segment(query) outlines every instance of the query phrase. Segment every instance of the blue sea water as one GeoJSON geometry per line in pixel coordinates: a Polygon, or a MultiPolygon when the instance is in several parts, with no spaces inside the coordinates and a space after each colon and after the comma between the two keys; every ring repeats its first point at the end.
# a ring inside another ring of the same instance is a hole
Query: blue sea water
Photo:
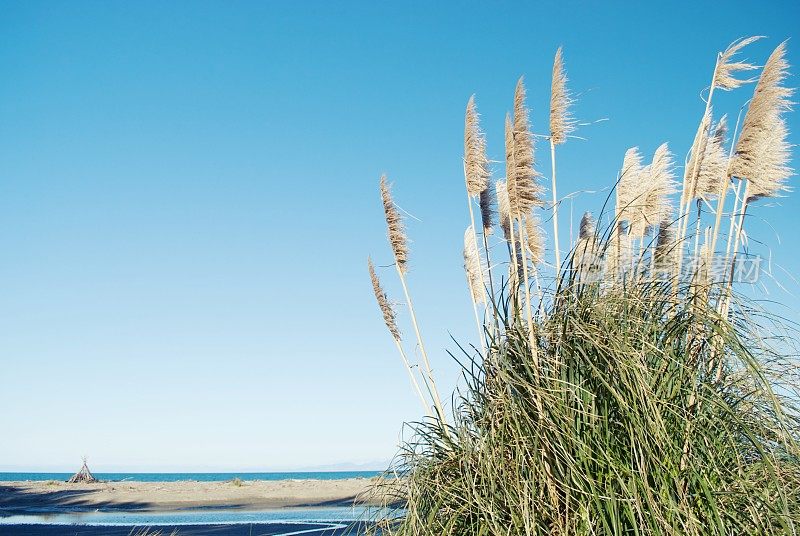
{"type": "Polygon", "coordinates": [[[66,512],[43,514],[31,514],[0,516],[0,525],[35,524],[43,523],[59,525],[130,526],[207,524],[278,523],[347,523],[373,517],[378,513],[385,511],[371,507],[355,506],[354,507],[290,508],[272,509],[257,511],[198,510],[169,512],[124,512],[120,511],[66,512]]]}
{"type": "MultiPolygon", "coordinates": [[[[306,480],[310,479],[323,480],[333,480],[357,478],[371,478],[382,474],[377,471],[321,471],[319,472],[237,472],[213,473],[93,473],[98,480],[111,481],[170,482],[179,481],[200,481],[204,482],[221,481],[227,481],[237,478],[245,481],[254,480],[306,480]]],[[[71,477],[73,473],[48,472],[0,472],[0,481],[65,481],[71,477]]]]}

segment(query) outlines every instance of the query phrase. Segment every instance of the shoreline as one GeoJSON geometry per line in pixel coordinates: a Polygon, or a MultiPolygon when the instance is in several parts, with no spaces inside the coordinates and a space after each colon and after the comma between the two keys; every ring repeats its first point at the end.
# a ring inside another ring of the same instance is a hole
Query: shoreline
{"type": "MultiPolygon", "coordinates": [[[[365,534],[365,530],[369,525],[361,521],[347,526],[339,524],[311,523],[275,524],[236,524],[172,525],[149,525],[150,533],[144,532],[143,528],[133,530],[129,527],[104,525],[92,526],[71,526],[68,534],[76,536],[128,536],[140,534],[146,534],[166,536],[253,536],[255,528],[260,536],[282,536],[304,534],[311,536],[359,536],[365,534]]],[[[60,536],[64,534],[63,526],[43,524],[39,525],[9,525],[5,527],[12,529],[17,536],[60,536]]]]}
{"type": "Polygon", "coordinates": [[[72,513],[103,511],[142,512],[174,512],[184,510],[269,510],[285,508],[346,507],[357,505],[379,505],[367,496],[379,479],[374,477],[333,480],[301,479],[297,480],[201,481],[143,482],[131,481],[103,482],[92,484],[71,484],[55,481],[0,481],[0,516],[25,514],[72,513]]]}

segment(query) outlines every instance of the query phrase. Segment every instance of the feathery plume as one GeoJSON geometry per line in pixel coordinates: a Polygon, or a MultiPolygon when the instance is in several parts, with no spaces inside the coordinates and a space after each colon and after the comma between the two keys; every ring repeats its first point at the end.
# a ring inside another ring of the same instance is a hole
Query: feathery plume
{"type": "Polygon", "coordinates": [[[704,152],[698,168],[695,197],[700,197],[706,200],[718,195],[721,187],[721,181],[727,180],[726,172],[728,163],[728,157],[724,147],[727,133],[727,119],[724,115],[712,128],[713,133],[706,143],[704,152]]]}
{"type": "Polygon", "coordinates": [[[526,236],[525,241],[526,248],[530,255],[531,262],[535,265],[541,263],[544,259],[544,239],[542,230],[539,219],[534,213],[530,213],[524,218],[525,232],[526,236]]]}
{"type": "Polygon", "coordinates": [[[605,272],[610,275],[612,279],[617,279],[625,270],[630,265],[631,253],[630,242],[625,237],[622,225],[617,223],[616,228],[612,233],[608,241],[605,251],[605,272]]]}
{"type": "Polygon", "coordinates": [[[631,208],[630,227],[631,235],[635,238],[643,238],[650,229],[662,221],[670,219],[672,212],[672,206],[668,197],[675,192],[675,186],[672,157],[667,142],[658,147],[650,164],[642,169],[639,175],[641,184],[638,190],[638,197],[631,208]]]}
{"type": "Polygon", "coordinates": [[[738,61],[733,61],[734,57],[741,49],[755,41],[759,40],[763,36],[754,36],[740,39],[730,44],[724,52],[720,53],[718,63],[717,69],[713,83],[717,87],[724,90],[730,90],[735,89],[744,84],[749,83],[754,81],[754,79],[738,79],[734,75],[741,71],[748,71],[757,69],[757,66],[746,62],[738,61]]]}
{"type": "Polygon", "coordinates": [[[396,313],[381,285],[380,281],[375,271],[371,258],[368,258],[368,267],[374,293],[381,311],[385,323],[392,337],[398,342],[401,340],[401,335],[396,323],[396,313]]]}
{"type": "Polygon", "coordinates": [[[671,218],[673,214],[673,207],[669,198],[676,190],[674,170],[674,161],[667,143],[663,143],[656,150],[652,161],[649,167],[649,172],[644,210],[644,218],[647,225],[652,227],[671,218]]]}
{"type": "MultiPolygon", "coordinates": [[[[513,218],[520,218],[529,212],[533,206],[543,206],[543,200],[541,196],[541,188],[536,180],[539,175],[534,168],[534,151],[533,140],[528,119],[528,112],[525,102],[526,94],[522,78],[520,78],[515,89],[513,125],[511,135],[512,172],[507,178],[507,185],[510,209],[513,218]]],[[[508,137],[507,135],[506,146],[508,155],[508,137]]]]}
{"type": "Polygon", "coordinates": [[[477,245],[475,239],[475,234],[471,225],[465,230],[464,237],[464,248],[463,250],[464,264],[472,300],[476,303],[483,303],[484,299],[484,293],[483,272],[481,264],[477,245]]]}
{"type": "Polygon", "coordinates": [[[628,220],[631,216],[634,206],[641,202],[640,197],[641,189],[640,176],[642,171],[641,156],[637,147],[632,147],[627,150],[625,154],[616,191],[616,219],[619,221],[628,220]]]}
{"type": "Polygon", "coordinates": [[[550,131],[551,141],[556,145],[561,144],[565,142],[569,133],[575,130],[575,122],[569,111],[569,108],[573,101],[567,85],[568,79],[563,64],[562,47],[559,47],[555,56],[553,67],[550,108],[550,131]]]}
{"type": "MultiPolygon", "coordinates": [[[[514,160],[514,141],[512,120],[510,114],[506,113],[505,121],[504,140],[506,168],[506,180],[502,183],[506,191],[502,196],[498,190],[497,194],[498,200],[498,205],[501,215],[501,225],[505,225],[503,221],[503,209],[505,208],[508,215],[508,225],[510,230],[511,210],[509,191],[512,187],[510,184],[515,182],[515,178],[516,174],[514,160]],[[505,201],[505,207],[501,204],[505,201]]],[[[510,233],[505,227],[506,239],[509,239],[510,233]]],[[[496,184],[496,186],[500,184],[499,180],[496,184]]]]}
{"type": "Polygon", "coordinates": [[[505,160],[506,166],[506,183],[515,176],[515,172],[513,148],[513,127],[511,117],[509,113],[506,113],[504,135],[505,160]]]}
{"type": "Polygon", "coordinates": [[[741,133],[735,148],[735,153],[729,169],[729,175],[750,180],[748,198],[773,197],[786,188],[785,182],[794,172],[789,166],[790,146],[787,141],[788,131],[782,114],[790,109],[793,90],[781,85],[788,75],[788,63],[785,58],[785,41],[773,51],[763,69],[743,122],[741,133]]]}
{"type": "Polygon", "coordinates": [[[787,165],[791,158],[791,147],[787,141],[788,131],[785,121],[779,117],[775,117],[773,125],[765,137],[760,151],[762,155],[760,165],[765,170],[759,179],[750,180],[750,187],[748,193],[748,202],[769,197],[776,197],[782,192],[791,190],[786,184],[786,180],[793,175],[793,169],[787,165]]]}
{"type": "Polygon", "coordinates": [[[709,106],[698,127],[690,152],[690,156],[685,168],[684,177],[684,183],[681,201],[683,206],[696,197],[697,185],[697,177],[699,172],[700,164],[704,158],[709,135],[709,129],[711,125],[712,110],[709,106]]]}
{"type": "Polygon", "coordinates": [[[382,175],[380,179],[380,189],[388,231],[388,237],[399,271],[404,274],[407,270],[408,245],[402,218],[394,203],[391,193],[391,187],[388,182],[386,175],[382,175]]]}
{"type": "Polygon", "coordinates": [[[503,230],[505,239],[510,241],[511,220],[507,189],[505,181],[497,181],[495,184],[495,189],[498,205],[499,221],[500,225],[503,230]]]}
{"type": "Polygon", "coordinates": [[[667,221],[662,221],[659,225],[659,231],[657,236],[654,254],[654,267],[657,272],[667,272],[671,273],[674,268],[676,250],[674,225],[667,221]]]}
{"type": "Polygon", "coordinates": [[[479,119],[473,95],[469,99],[466,110],[465,119],[464,148],[464,160],[466,184],[468,195],[473,197],[478,195],[487,188],[489,176],[488,159],[486,155],[486,143],[484,133],[480,130],[479,119]]]}

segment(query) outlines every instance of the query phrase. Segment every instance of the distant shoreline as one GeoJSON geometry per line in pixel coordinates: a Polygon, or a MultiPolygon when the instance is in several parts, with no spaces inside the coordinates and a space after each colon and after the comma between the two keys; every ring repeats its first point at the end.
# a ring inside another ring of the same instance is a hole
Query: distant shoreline
{"type": "MultiPolygon", "coordinates": [[[[103,482],[122,482],[126,481],[141,482],[176,482],[180,481],[221,482],[238,479],[245,481],[315,480],[340,480],[347,479],[372,478],[382,475],[381,471],[360,471],[330,471],[240,472],[94,472],[94,476],[103,482]]],[[[52,481],[65,481],[72,476],[74,472],[0,472],[0,482],[14,482],[31,481],[35,482],[52,481]]]]}

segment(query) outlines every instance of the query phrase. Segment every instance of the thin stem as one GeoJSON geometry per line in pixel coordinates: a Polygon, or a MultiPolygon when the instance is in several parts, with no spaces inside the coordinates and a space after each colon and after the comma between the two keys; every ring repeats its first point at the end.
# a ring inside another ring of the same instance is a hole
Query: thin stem
{"type": "MultiPolygon", "coordinates": [[[[736,224],[739,209],[740,195],[742,188],[742,183],[745,181],[740,180],[737,185],[733,188],[734,192],[734,205],[730,217],[729,230],[726,243],[726,249],[723,267],[729,266],[731,262],[731,253],[734,234],[734,229],[738,228],[736,224]]],[[[718,299],[717,308],[720,313],[723,317],[727,317],[727,309],[726,302],[728,299],[728,287],[726,287],[727,280],[723,278],[721,282],[723,285],[723,289],[718,299]]]]}
{"type": "Polygon", "coordinates": [[[544,317],[543,291],[540,282],[538,275],[538,271],[534,265],[533,270],[533,276],[537,289],[537,294],[539,302],[539,311],[540,317],[544,317]]]}
{"type": "MultiPolygon", "coordinates": [[[[513,272],[517,281],[517,288],[512,289],[513,293],[512,296],[515,310],[518,309],[518,304],[519,268],[517,264],[517,258],[516,243],[514,233],[514,218],[509,215],[509,228],[511,256],[511,260],[513,272]]],[[[520,248],[525,247],[520,243],[520,248]]]]}
{"type": "Polygon", "coordinates": [[[743,181],[740,180],[734,190],[735,194],[733,211],[730,216],[729,232],[727,239],[725,261],[725,266],[727,266],[730,259],[734,233],[734,229],[738,228],[736,225],[736,218],[741,207],[740,208],[739,202],[744,200],[740,199],[740,195],[743,181]]]}
{"type": "Polygon", "coordinates": [[[494,291],[490,256],[487,233],[484,227],[482,235],[487,266],[487,271],[489,282],[489,288],[491,296],[491,307],[493,319],[492,327],[494,336],[499,330],[499,322],[495,302],[495,296],[494,291]]]}
{"type": "Polygon", "coordinates": [[[471,289],[472,288],[471,284],[468,273],[466,276],[467,284],[469,291],[475,318],[477,330],[478,330],[479,339],[484,357],[486,354],[485,335],[484,331],[485,327],[485,323],[481,322],[477,307],[477,303],[471,289]]]}
{"type": "Polygon", "coordinates": [[[695,238],[694,251],[695,261],[697,258],[700,246],[700,238],[701,220],[702,200],[698,199],[696,204],[697,212],[696,210],[695,231],[695,238]]]}
{"type": "MultiPolygon", "coordinates": [[[[731,247],[733,236],[735,217],[739,208],[740,196],[742,184],[742,180],[740,179],[734,190],[735,194],[734,201],[734,206],[730,218],[729,231],[726,246],[726,252],[725,261],[727,266],[731,252],[731,247]]],[[[730,162],[733,157],[736,142],[743,109],[745,107],[742,107],[739,112],[730,145],[728,157],[730,166],[730,162]]]]}
{"type": "MultiPolygon", "coordinates": [[[[655,239],[650,247],[651,250],[650,255],[650,277],[651,281],[655,281],[656,270],[655,263],[655,259],[656,255],[655,255],[657,243],[657,238],[655,239]]],[[[655,237],[659,236],[654,231],[655,237]]],[[[660,227],[659,230],[660,232],[660,227]]]]}
{"type": "Polygon", "coordinates": [[[430,389],[441,425],[444,430],[446,421],[445,415],[438,391],[436,387],[430,364],[419,329],[411,298],[407,286],[404,275],[400,269],[399,265],[395,263],[396,268],[401,282],[411,318],[413,326],[422,355],[428,382],[430,383],[430,389]]]}
{"type": "Polygon", "coordinates": [[[554,236],[553,236],[555,256],[555,265],[557,273],[560,272],[561,262],[559,244],[558,217],[558,199],[557,194],[555,146],[551,137],[550,142],[551,163],[552,171],[552,184],[553,206],[553,218],[554,236]]]}
{"type": "Polygon", "coordinates": [[[744,220],[748,206],[748,198],[750,183],[749,179],[746,183],[744,191],[737,229],[732,252],[732,256],[730,270],[730,276],[728,282],[728,286],[731,287],[733,282],[734,269],[743,230],[744,220]]]}
{"type": "MultiPolygon", "coordinates": [[[[684,196],[681,196],[681,209],[679,223],[679,231],[676,238],[676,244],[680,246],[678,252],[677,266],[679,271],[683,261],[684,244],[683,243],[688,225],[688,218],[692,199],[687,196],[684,203],[684,196]]],[[[684,182],[683,187],[684,193],[693,193],[695,189],[697,170],[700,160],[700,155],[695,155],[694,162],[690,175],[684,174],[684,182]]],[[[718,53],[707,100],[703,117],[703,121],[709,112],[715,88],[715,82],[719,66],[720,53],[718,53]]]]}
{"type": "Polygon", "coordinates": [[[525,281],[524,282],[526,305],[527,320],[529,331],[529,336],[534,362],[534,367],[538,375],[538,352],[536,347],[535,334],[533,329],[532,312],[530,292],[528,271],[527,266],[527,257],[525,252],[526,248],[523,243],[524,239],[523,230],[524,225],[523,222],[524,218],[520,218],[518,221],[520,233],[520,247],[522,255],[523,272],[525,281]]]}
{"type": "Polygon", "coordinates": [[[400,354],[413,386],[419,398],[429,417],[433,417],[430,406],[428,404],[421,390],[408,359],[402,347],[400,340],[393,338],[400,354]]]}
{"type": "MultiPolygon", "coordinates": [[[[749,181],[746,181],[736,234],[732,251],[732,257],[730,267],[729,276],[723,290],[724,296],[721,309],[721,313],[724,318],[727,318],[732,298],[732,288],[736,259],[737,254],[747,208],[748,207],[749,181]]],[[[717,382],[720,381],[722,373],[722,357],[720,357],[717,367],[717,371],[715,377],[717,382]]]]}
{"type": "Polygon", "coordinates": [[[720,183],[720,188],[717,195],[717,204],[714,227],[709,250],[709,260],[710,262],[713,258],[718,238],[722,216],[729,186],[730,179],[728,178],[728,174],[726,171],[726,175],[720,183]]]}

